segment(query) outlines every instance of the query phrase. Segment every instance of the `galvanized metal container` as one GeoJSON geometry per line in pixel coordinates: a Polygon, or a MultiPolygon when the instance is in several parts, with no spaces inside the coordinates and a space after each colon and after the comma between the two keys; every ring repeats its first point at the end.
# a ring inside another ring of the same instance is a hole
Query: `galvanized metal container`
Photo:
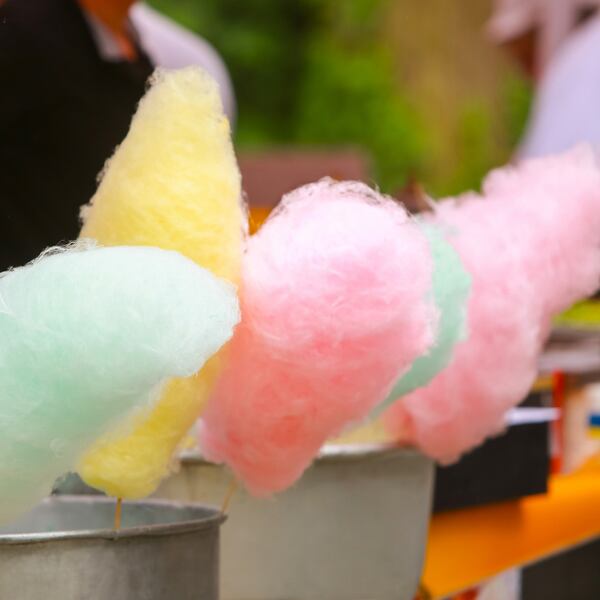
{"type": "MultiPolygon", "coordinates": [[[[422,565],[430,512],[433,480],[433,463],[415,451],[380,445],[328,445],[314,464],[294,487],[270,499],[255,499],[240,489],[234,494],[222,536],[222,593],[224,600],[412,600],[417,588],[422,565]]],[[[183,457],[180,471],[165,482],[156,495],[173,499],[215,504],[224,501],[232,477],[224,468],[207,463],[197,454],[188,454],[183,457]]]]}
{"type": "Polygon", "coordinates": [[[8,600],[215,600],[219,599],[219,528],[224,519],[216,509],[163,501],[127,502],[123,504],[121,529],[117,532],[112,530],[115,501],[104,497],[63,496],[49,498],[17,522],[0,530],[0,598],[8,600]]]}

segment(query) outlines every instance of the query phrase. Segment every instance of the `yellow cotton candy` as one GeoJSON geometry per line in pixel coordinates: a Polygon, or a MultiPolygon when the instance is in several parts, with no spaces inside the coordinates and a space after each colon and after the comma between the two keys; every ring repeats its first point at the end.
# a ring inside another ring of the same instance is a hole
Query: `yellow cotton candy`
{"type": "Polygon", "coordinates": [[[82,209],[84,224],[80,237],[94,238],[104,245],[149,245],[179,251],[220,277],[237,281],[239,272],[246,217],[241,200],[241,180],[231,141],[229,123],[223,112],[217,85],[208,75],[195,67],[176,71],[157,71],[153,79],[153,85],[142,100],[127,136],[107,165],[99,188],[90,205],[82,209]]]}
{"type": "MultiPolygon", "coordinates": [[[[94,238],[104,245],[150,245],[179,251],[218,276],[236,282],[238,278],[247,220],[241,193],[241,180],[231,141],[229,122],[224,115],[216,83],[199,68],[187,68],[179,71],[158,71],[133,120],[127,137],[108,163],[98,190],[91,203],[81,211],[84,222],[81,237],[94,238]]],[[[87,483],[112,495],[127,498],[138,498],[152,493],[170,469],[175,452],[198,416],[216,377],[223,358],[223,351],[213,357],[195,377],[169,382],[158,404],[150,414],[140,414],[100,441],[84,459],[78,472],[87,483]]]]}
{"type": "Polygon", "coordinates": [[[142,498],[155,491],[163,477],[172,469],[174,451],[184,444],[186,435],[198,414],[202,403],[209,392],[219,371],[221,358],[217,355],[208,361],[199,373],[189,378],[173,379],[167,386],[158,405],[149,413],[138,414],[133,422],[124,424],[118,431],[96,443],[79,468],[79,474],[88,484],[114,497],[133,498],[142,498]]]}

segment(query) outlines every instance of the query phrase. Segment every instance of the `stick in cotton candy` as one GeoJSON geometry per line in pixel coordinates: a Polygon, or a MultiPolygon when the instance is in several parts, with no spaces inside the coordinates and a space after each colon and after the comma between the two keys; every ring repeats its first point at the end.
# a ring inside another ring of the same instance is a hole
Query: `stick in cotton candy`
{"type": "MultiPolygon", "coordinates": [[[[93,238],[106,245],[122,244],[151,245],[179,251],[220,277],[236,282],[239,276],[246,220],[241,191],[241,181],[230,137],[230,128],[222,108],[217,84],[198,68],[188,68],[178,71],[158,71],[132,122],[130,132],[109,163],[97,193],[83,213],[85,222],[80,236],[93,238]]],[[[174,380],[168,384],[162,397],[152,413],[137,415],[134,423],[124,423],[122,429],[101,440],[82,462],[78,470],[87,483],[112,495],[127,498],[138,498],[151,494],[170,470],[174,453],[198,416],[224,359],[221,353],[209,361],[202,371],[185,380],[174,380]]]]}
{"type": "Polygon", "coordinates": [[[74,467],[87,448],[101,435],[136,407],[143,408],[156,400],[161,385],[167,378],[192,374],[228,340],[239,317],[235,289],[181,255],[152,248],[113,248],[73,249],[44,256],[27,266],[5,274],[0,280],[0,521],[7,521],[29,508],[48,493],[55,479],[74,467]]]}
{"type": "Polygon", "coordinates": [[[228,362],[202,417],[201,445],[208,459],[227,463],[253,494],[267,494],[285,489],[300,477],[325,441],[350,424],[365,418],[371,409],[385,398],[396,378],[431,345],[437,313],[431,301],[432,258],[426,236],[399,205],[358,183],[337,183],[327,179],[289,193],[278,210],[250,240],[244,260],[241,291],[242,321],[231,343],[228,362]]]}
{"type": "Polygon", "coordinates": [[[504,412],[525,398],[537,374],[537,361],[550,327],[552,317],[597,288],[600,281],[600,171],[590,149],[582,148],[564,155],[529,161],[517,166],[494,171],[485,181],[482,196],[471,194],[439,203],[433,221],[444,228],[472,277],[473,285],[468,305],[469,338],[457,346],[451,364],[426,386],[404,397],[389,410],[385,417],[388,428],[398,438],[417,445],[429,455],[444,462],[455,460],[463,453],[504,428],[504,412]]]}

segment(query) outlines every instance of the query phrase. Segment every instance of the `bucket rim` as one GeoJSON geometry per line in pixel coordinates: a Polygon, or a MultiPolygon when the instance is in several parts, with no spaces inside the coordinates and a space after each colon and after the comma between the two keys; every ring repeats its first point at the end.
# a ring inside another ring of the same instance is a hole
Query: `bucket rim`
{"type": "MultiPolygon", "coordinates": [[[[0,534],[0,547],[4,545],[35,544],[80,539],[102,539],[110,541],[143,537],[158,537],[168,535],[188,533],[217,528],[226,521],[227,516],[215,507],[196,503],[188,503],[159,499],[138,500],[124,500],[123,505],[137,505],[157,507],[166,506],[170,508],[201,509],[209,513],[197,519],[188,519],[175,523],[153,524],[131,527],[124,527],[117,531],[113,529],[82,529],[46,532],[0,534]]],[[[58,495],[45,498],[38,506],[45,504],[114,504],[115,498],[101,496],[69,495],[58,495]]]]}
{"type": "MultiPolygon", "coordinates": [[[[402,446],[396,443],[381,443],[358,443],[344,444],[332,443],[324,445],[313,462],[347,462],[379,457],[380,458],[401,455],[408,459],[427,459],[416,447],[402,446]]],[[[213,462],[205,458],[198,449],[184,451],[178,456],[182,465],[203,465],[216,466],[213,462]]]]}

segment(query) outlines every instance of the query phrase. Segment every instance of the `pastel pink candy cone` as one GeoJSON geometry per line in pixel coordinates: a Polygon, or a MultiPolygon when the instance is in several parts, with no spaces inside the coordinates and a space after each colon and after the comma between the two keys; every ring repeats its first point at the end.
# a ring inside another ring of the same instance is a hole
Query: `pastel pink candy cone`
{"type": "Polygon", "coordinates": [[[280,491],[294,483],[309,465],[325,441],[350,424],[365,418],[373,407],[384,399],[399,375],[432,344],[437,314],[430,297],[432,262],[427,239],[400,205],[358,183],[337,183],[326,180],[300,188],[285,197],[279,209],[249,242],[243,265],[241,293],[242,318],[229,349],[228,363],[202,417],[201,444],[208,459],[227,463],[252,493],[262,495],[280,491]]]}
{"type": "Polygon", "coordinates": [[[457,346],[451,364],[426,386],[402,398],[387,412],[385,420],[389,430],[401,440],[416,445],[429,455],[443,462],[449,462],[503,429],[505,412],[525,398],[537,375],[537,362],[553,316],[568,308],[573,302],[594,292],[600,283],[600,173],[592,151],[584,146],[561,156],[533,160],[492,172],[485,181],[482,196],[473,194],[441,202],[433,218],[435,223],[444,227],[472,277],[472,291],[468,306],[468,339],[457,346]]]}

